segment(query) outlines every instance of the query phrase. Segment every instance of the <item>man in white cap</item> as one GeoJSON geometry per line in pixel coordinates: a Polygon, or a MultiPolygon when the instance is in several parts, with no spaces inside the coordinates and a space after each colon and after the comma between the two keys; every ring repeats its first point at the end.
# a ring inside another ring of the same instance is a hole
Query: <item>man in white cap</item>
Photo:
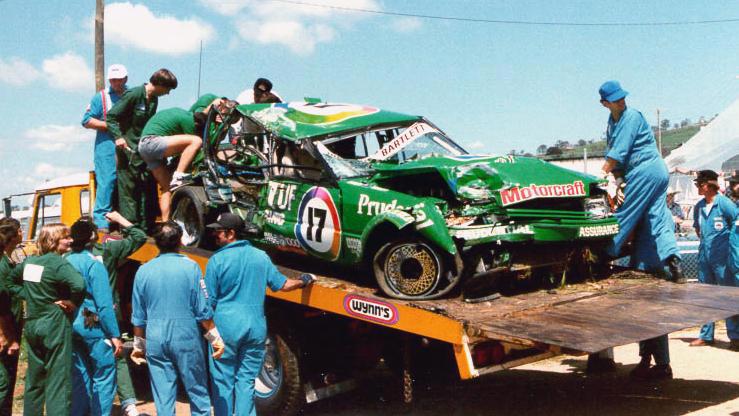
{"type": "Polygon", "coordinates": [[[675,232],[680,233],[681,223],[685,220],[685,216],[680,205],[675,202],[675,195],[681,192],[671,187],[669,187],[667,193],[666,202],[667,206],[671,213],[673,220],[675,224],[675,232]]]}
{"type": "Polygon", "coordinates": [[[110,226],[104,215],[112,210],[112,197],[116,184],[116,166],[115,145],[113,137],[108,133],[107,120],[107,112],[119,99],[126,89],[127,73],[125,66],[118,64],[113,64],[108,69],[107,76],[109,83],[109,88],[97,92],[92,98],[86,110],[81,123],[85,128],[97,130],[94,152],[94,166],[96,181],[96,195],[93,216],[96,226],[100,229],[106,229],[110,226]]]}

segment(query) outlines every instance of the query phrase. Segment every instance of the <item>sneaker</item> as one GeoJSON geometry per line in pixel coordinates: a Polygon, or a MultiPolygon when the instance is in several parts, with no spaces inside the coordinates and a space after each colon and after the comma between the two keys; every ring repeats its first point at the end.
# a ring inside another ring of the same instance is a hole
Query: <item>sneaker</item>
{"type": "Polygon", "coordinates": [[[678,284],[684,284],[688,282],[684,275],[682,271],[680,263],[681,263],[681,259],[676,255],[672,255],[667,259],[668,268],[670,272],[671,276],[671,281],[678,284]]]}
{"type": "Polygon", "coordinates": [[[650,378],[650,367],[651,369],[650,359],[642,359],[638,365],[633,369],[631,371],[629,375],[633,378],[645,380],[650,378]]]}
{"type": "Polygon", "coordinates": [[[175,172],[172,179],[170,183],[170,192],[192,181],[192,175],[175,172]]]}
{"type": "Polygon", "coordinates": [[[666,380],[673,379],[673,373],[670,364],[665,364],[663,365],[656,365],[652,367],[648,370],[648,378],[652,380],[666,380]]]}
{"type": "Polygon", "coordinates": [[[712,345],[715,341],[704,340],[700,338],[694,340],[689,343],[689,346],[694,347],[700,347],[712,345]]]}
{"type": "Polygon", "coordinates": [[[122,409],[122,414],[125,416],[142,416],[142,414],[138,412],[138,411],[135,404],[131,403],[126,406],[126,407],[122,409]]]}

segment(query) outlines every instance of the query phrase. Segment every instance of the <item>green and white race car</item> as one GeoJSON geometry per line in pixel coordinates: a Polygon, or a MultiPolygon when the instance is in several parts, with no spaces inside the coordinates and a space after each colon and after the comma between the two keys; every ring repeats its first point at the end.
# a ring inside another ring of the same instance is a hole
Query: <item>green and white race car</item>
{"type": "Polygon", "coordinates": [[[301,102],[293,103],[240,105],[228,111],[212,112],[203,146],[204,161],[196,170],[198,182],[179,189],[173,197],[173,218],[185,227],[187,245],[207,245],[204,225],[211,217],[226,210],[240,214],[248,224],[249,240],[265,249],[291,252],[345,265],[364,264],[372,271],[379,287],[387,296],[404,299],[430,299],[444,296],[458,287],[461,281],[482,283],[513,275],[518,278],[559,273],[583,248],[606,244],[618,231],[618,223],[611,214],[601,180],[528,157],[471,155],[425,118],[361,105],[301,102]]]}

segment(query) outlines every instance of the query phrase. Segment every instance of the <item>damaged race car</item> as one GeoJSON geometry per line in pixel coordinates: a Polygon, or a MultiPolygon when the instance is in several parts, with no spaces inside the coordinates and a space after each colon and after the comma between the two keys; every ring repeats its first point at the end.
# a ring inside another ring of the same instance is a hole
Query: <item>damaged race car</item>
{"type": "Polygon", "coordinates": [[[298,102],[290,103],[241,105],[211,112],[204,139],[202,162],[195,166],[196,183],[178,189],[173,196],[173,219],[185,227],[185,244],[192,246],[208,245],[204,225],[220,212],[229,211],[240,215],[248,225],[248,239],[262,248],[296,253],[346,265],[367,265],[385,296],[402,299],[434,299],[451,293],[464,281],[472,287],[498,284],[503,279],[523,280],[561,275],[565,267],[593,248],[606,244],[618,231],[618,223],[611,214],[602,180],[528,157],[470,155],[439,128],[421,116],[407,115],[362,105],[298,102]]]}

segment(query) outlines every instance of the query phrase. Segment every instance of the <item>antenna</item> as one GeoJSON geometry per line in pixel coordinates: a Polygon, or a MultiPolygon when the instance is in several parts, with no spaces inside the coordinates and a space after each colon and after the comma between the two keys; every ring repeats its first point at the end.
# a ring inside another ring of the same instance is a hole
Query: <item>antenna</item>
{"type": "Polygon", "coordinates": [[[197,93],[197,97],[200,97],[201,74],[202,63],[203,47],[203,43],[201,39],[200,44],[199,67],[198,68],[198,82],[197,93]]]}

